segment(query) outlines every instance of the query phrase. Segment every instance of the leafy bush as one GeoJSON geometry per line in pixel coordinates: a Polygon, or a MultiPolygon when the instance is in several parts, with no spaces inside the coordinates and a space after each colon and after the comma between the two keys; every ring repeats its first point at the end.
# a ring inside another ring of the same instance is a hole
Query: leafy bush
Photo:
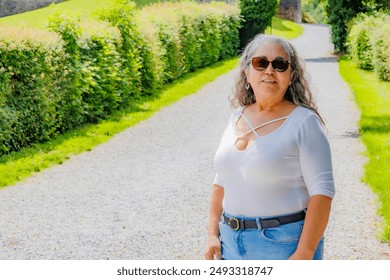
{"type": "Polygon", "coordinates": [[[383,80],[389,80],[390,66],[390,16],[384,13],[375,13],[373,14],[360,14],[349,23],[351,27],[348,34],[347,41],[348,51],[353,63],[359,68],[367,70],[375,70],[378,76],[383,80]]]}
{"type": "Polygon", "coordinates": [[[114,0],[108,8],[99,11],[99,18],[108,22],[120,30],[122,41],[119,47],[119,50],[124,60],[123,68],[121,66],[121,71],[125,72],[125,76],[129,78],[124,82],[128,89],[128,94],[126,95],[128,102],[132,99],[131,95],[137,98],[141,93],[141,89],[147,92],[155,88],[155,81],[154,74],[151,70],[147,75],[151,61],[142,59],[140,50],[144,44],[140,36],[138,28],[134,21],[135,15],[137,10],[135,4],[128,0],[114,0]]]}
{"type": "Polygon", "coordinates": [[[372,45],[370,41],[369,34],[373,26],[373,18],[365,16],[366,15],[362,14],[354,18],[351,22],[352,27],[347,37],[347,45],[350,56],[355,65],[362,69],[371,70],[373,69],[373,52],[372,45]]]}
{"type": "MultiPolygon", "coordinates": [[[[0,156],[4,152],[6,152],[10,150],[11,143],[12,139],[12,127],[15,122],[15,115],[12,111],[6,104],[7,100],[7,96],[9,96],[11,92],[10,83],[9,84],[10,77],[10,73],[3,66],[0,69],[0,156]]],[[[0,45],[0,54],[1,56],[3,46],[0,45]]]]}
{"type": "Polygon", "coordinates": [[[272,24],[272,18],[276,13],[278,2],[277,0],[240,0],[240,4],[241,14],[244,20],[243,26],[240,32],[241,47],[243,46],[252,38],[259,33],[264,33],[265,29],[272,24]]]}
{"type": "Polygon", "coordinates": [[[63,98],[57,86],[63,81],[64,72],[58,70],[58,63],[62,64],[66,56],[62,48],[61,42],[56,35],[41,31],[6,29],[1,29],[2,38],[0,38],[0,113],[1,117],[0,126],[0,154],[10,151],[17,150],[33,143],[47,140],[57,133],[63,121],[63,117],[59,108],[63,98]]]}
{"type": "MultiPolygon", "coordinates": [[[[375,55],[376,53],[375,60],[375,71],[378,77],[382,80],[386,81],[390,81],[390,59],[389,52],[390,39],[388,35],[390,33],[387,33],[387,37],[382,40],[378,41],[377,42],[375,46],[376,50],[375,55]]],[[[389,32],[390,30],[388,27],[387,30],[389,32]]]]}
{"type": "Polygon", "coordinates": [[[239,37],[239,30],[242,25],[242,19],[240,15],[239,10],[231,6],[227,5],[220,5],[219,3],[215,3],[215,5],[222,14],[220,16],[220,27],[219,25],[221,40],[220,58],[223,59],[231,57],[236,55],[240,44],[239,37]]]}
{"type": "Polygon", "coordinates": [[[74,125],[78,125],[85,122],[95,122],[105,117],[118,109],[121,102],[121,85],[120,81],[124,78],[122,72],[119,71],[118,66],[122,65],[122,59],[116,47],[120,42],[120,36],[116,29],[112,28],[105,24],[101,23],[93,23],[93,27],[85,26],[81,27],[79,20],[60,17],[56,17],[50,21],[50,28],[60,34],[64,42],[64,45],[68,55],[70,64],[69,86],[66,90],[70,93],[65,106],[70,106],[72,116],[65,116],[73,119],[77,116],[76,120],[69,121],[74,125]]]}
{"type": "Polygon", "coordinates": [[[96,122],[123,108],[127,108],[143,95],[151,95],[164,83],[174,80],[185,72],[214,63],[220,59],[235,55],[239,44],[238,29],[241,22],[238,9],[225,3],[212,4],[180,3],[158,4],[141,11],[136,9],[134,3],[127,0],[114,0],[111,7],[99,12],[99,21],[82,22],[76,18],[67,18],[58,14],[50,19],[49,29],[55,33],[39,31],[0,29],[0,155],[50,139],[59,133],[87,122],[96,122]]]}
{"type": "Polygon", "coordinates": [[[386,14],[383,24],[378,26],[378,27],[373,33],[372,38],[374,54],[374,68],[377,76],[381,79],[385,81],[390,81],[390,16],[386,14]]]}
{"type": "Polygon", "coordinates": [[[161,72],[158,81],[161,83],[165,83],[177,78],[182,74],[183,62],[183,56],[181,52],[181,44],[179,34],[179,23],[177,19],[176,12],[172,8],[170,9],[164,4],[159,4],[155,5],[149,6],[141,10],[136,19],[141,22],[140,27],[143,34],[152,32],[152,36],[145,36],[145,40],[151,49],[155,44],[155,49],[158,53],[155,53],[155,61],[158,61],[161,72]],[[144,24],[145,20],[150,24],[144,24]]]}
{"type": "Polygon", "coordinates": [[[352,19],[359,13],[365,11],[366,8],[361,0],[328,0],[326,7],[326,10],[328,18],[328,22],[331,26],[331,36],[336,52],[346,52],[346,42],[348,30],[348,22],[352,19]]]}
{"type": "Polygon", "coordinates": [[[306,19],[305,22],[312,23],[326,23],[327,21],[327,16],[325,10],[326,0],[302,0],[302,5],[303,17],[306,19]]]}
{"type": "Polygon", "coordinates": [[[0,107],[0,154],[2,154],[11,150],[12,145],[13,141],[12,128],[15,124],[16,120],[16,116],[15,115],[11,110],[12,109],[5,107],[4,105],[0,107]]]}
{"type": "Polygon", "coordinates": [[[80,87],[81,78],[80,63],[79,64],[80,49],[78,43],[79,38],[81,35],[81,29],[76,22],[56,14],[54,15],[49,24],[49,29],[60,35],[62,39],[63,48],[66,54],[67,58],[65,61],[59,63],[67,75],[66,80],[60,87],[64,94],[64,98],[61,105],[63,110],[63,114],[64,122],[62,130],[64,130],[75,127],[85,122],[85,116],[82,101],[82,90],[80,87]]]}
{"type": "Polygon", "coordinates": [[[179,4],[173,3],[160,3],[142,9],[138,16],[138,21],[142,22],[141,26],[143,34],[153,33],[154,35],[148,37],[160,39],[149,43],[159,50],[154,52],[160,62],[160,67],[166,70],[162,78],[163,82],[169,81],[178,77],[184,73],[202,67],[206,66],[219,60],[225,58],[235,55],[239,44],[238,30],[241,21],[239,15],[239,10],[233,6],[222,3],[212,3],[206,5],[187,2],[179,4]],[[144,24],[145,20],[152,24],[144,24]]]}
{"type": "Polygon", "coordinates": [[[82,41],[80,45],[81,80],[79,85],[82,90],[82,98],[84,105],[84,111],[86,122],[94,122],[106,117],[119,109],[121,104],[127,101],[127,98],[123,98],[128,90],[121,86],[123,80],[128,79],[119,69],[123,64],[123,60],[117,48],[121,39],[118,30],[107,26],[103,28],[95,28],[99,25],[96,22],[93,29],[83,28],[82,41]]]}

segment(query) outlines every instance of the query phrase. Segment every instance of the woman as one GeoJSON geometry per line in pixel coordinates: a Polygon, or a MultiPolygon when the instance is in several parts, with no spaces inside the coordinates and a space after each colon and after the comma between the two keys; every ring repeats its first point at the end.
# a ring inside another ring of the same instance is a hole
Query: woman
{"type": "Polygon", "coordinates": [[[239,74],[231,103],[236,109],[231,116],[215,157],[216,176],[213,186],[208,228],[208,246],[205,259],[322,259],[323,249],[323,235],[328,222],[332,199],[335,193],[329,144],[323,128],[323,122],[312,99],[312,95],[304,75],[303,63],[297,55],[295,48],[285,40],[273,36],[257,35],[246,47],[241,57],[239,74]]]}

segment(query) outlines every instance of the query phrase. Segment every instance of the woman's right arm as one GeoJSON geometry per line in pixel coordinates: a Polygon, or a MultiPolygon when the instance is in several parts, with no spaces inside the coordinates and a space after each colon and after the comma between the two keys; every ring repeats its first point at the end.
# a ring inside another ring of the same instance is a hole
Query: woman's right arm
{"type": "Polygon", "coordinates": [[[224,196],[224,188],[216,184],[213,184],[212,190],[210,210],[209,216],[208,229],[208,243],[207,250],[205,254],[205,260],[213,260],[214,258],[221,259],[221,244],[219,238],[219,223],[222,212],[222,203],[224,196]]]}

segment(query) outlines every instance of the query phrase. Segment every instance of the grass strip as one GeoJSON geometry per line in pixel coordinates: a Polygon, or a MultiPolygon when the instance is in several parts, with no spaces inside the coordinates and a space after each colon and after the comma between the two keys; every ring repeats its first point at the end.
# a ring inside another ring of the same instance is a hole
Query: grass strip
{"type": "Polygon", "coordinates": [[[278,36],[287,39],[291,39],[295,38],[299,36],[303,33],[303,27],[291,21],[275,17],[273,17],[272,24],[273,25],[269,27],[265,30],[265,34],[278,36]]]}
{"type": "MultiPolygon", "coordinates": [[[[57,11],[68,16],[76,16],[85,19],[90,17],[94,17],[94,13],[99,9],[107,6],[113,1],[109,0],[69,0],[59,3],[50,5],[46,7],[23,13],[0,18],[0,26],[7,27],[34,28],[39,28],[43,29],[47,26],[49,17],[54,15],[57,11]]],[[[133,0],[136,4],[138,8],[158,2],[169,1],[173,0],[133,0]]]]}
{"type": "Polygon", "coordinates": [[[238,58],[234,58],[219,62],[214,65],[207,68],[190,73],[163,88],[160,92],[157,97],[144,100],[126,112],[120,112],[98,124],[90,124],[67,132],[53,140],[42,144],[37,144],[30,148],[23,149],[0,158],[0,187],[9,186],[55,164],[61,164],[65,160],[74,155],[90,150],[94,147],[109,140],[112,136],[146,119],[162,108],[175,102],[183,97],[196,92],[203,86],[236,67],[238,62],[238,58]]]}
{"type": "Polygon", "coordinates": [[[0,18],[0,26],[7,27],[34,28],[39,28],[43,29],[47,26],[49,17],[54,15],[57,11],[70,16],[70,15],[79,17],[83,19],[90,17],[97,10],[109,4],[111,0],[69,0],[59,3],[50,5],[46,7],[23,13],[0,18]]]}
{"type": "Polygon", "coordinates": [[[364,70],[357,69],[345,56],[340,59],[340,74],[350,86],[354,94],[356,102],[361,112],[361,117],[359,123],[361,138],[367,149],[366,154],[369,160],[365,166],[365,172],[363,180],[372,187],[373,191],[377,194],[381,204],[379,208],[379,214],[384,217],[384,221],[382,238],[390,244],[390,175],[389,171],[390,161],[390,83],[379,80],[373,72],[364,70]]]}

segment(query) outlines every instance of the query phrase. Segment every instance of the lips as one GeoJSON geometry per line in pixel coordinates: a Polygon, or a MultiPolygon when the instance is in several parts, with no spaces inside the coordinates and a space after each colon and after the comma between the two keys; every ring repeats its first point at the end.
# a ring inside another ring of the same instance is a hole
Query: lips
{"type": "Polygon", "coordinates": [[[277,82],[275,80],[265,79],[263,80],[262,81],[262,82],[267,83],[273,84],[277,82]]]}

